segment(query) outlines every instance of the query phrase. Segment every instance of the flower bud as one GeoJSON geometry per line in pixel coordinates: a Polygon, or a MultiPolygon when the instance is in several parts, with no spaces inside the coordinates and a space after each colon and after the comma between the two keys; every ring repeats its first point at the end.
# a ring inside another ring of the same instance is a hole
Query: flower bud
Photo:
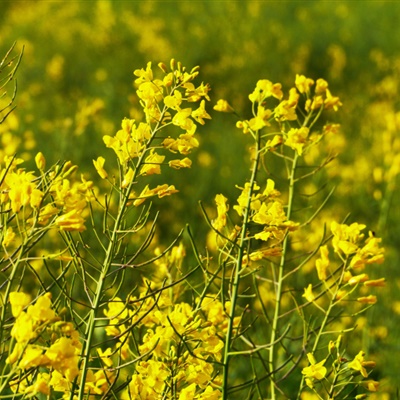
{"type": "Polygon", "coordinates": [[[382,278],[374,280],[369,280],[364,282],[364,285],[368,287],[382,287],[386,286],[386,280],[385,278],[382,278]]]}
{"type": "Polygon", "coordinates": [[[46,161],[44,156],[42,152],[39,152],[35,157],[35,162],[37,167],[40,171],[44,171],[46,165],[46,161]]]}
{"type": "Polygon", "coordinates": [[[357,298],[357,301],[364,304],[375,304],[377,301],[377,297],[373,295],[368,295],[370,296],[362,297],[357,298]]]}
{"type": "Polygon", "coordinates": [[[163,63],[161,61],[158,65],[159,68],[165,73],[167,73],[168,70],[166,65],[163,63]]]}

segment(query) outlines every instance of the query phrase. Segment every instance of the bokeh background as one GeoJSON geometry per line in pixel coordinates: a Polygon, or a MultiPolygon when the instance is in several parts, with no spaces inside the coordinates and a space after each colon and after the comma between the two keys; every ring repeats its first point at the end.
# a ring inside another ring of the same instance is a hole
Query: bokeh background
{"type": "Polygon", "coordinates": [[[235,119],[211,111],[218,98],[228,99],[240,115],[248,116],[250,111],[247,95],[252,91],[257,80],[263,78],[282,83],[287,89],[293,85],[296,73],[328,80],[332,92],[341,98],[344,107],[332,118],[343,126],[332,145],[341,154],[329,170],[329,184],[337,188],[328,206],[339,222],[350,212],[350,220],[365,223],[384,239],[388,259],[379,274],[388,277],[388,284],[380,296],[378,305],[359,323],[364,331],[364,350],[379,363],[374,378],[382,379],[380,399],[391,399],[395,396],[400,368],[400,255],[400,197],[398,176],[400,172],[400,1],[58,1],[4,1],[0,2],[0,54],[4,55],[14,41],[18,52],[24,46],[24,56],[17,75],[18,80],[17,109],[0,128],[0,155],[16,153],[29,161],[39,150],[44,153],[49,164],[61,160],[72,160],[88,178],[95,176],[92,159],[108,154],[102,142],[103,134],[114,135],[124,117],[141,118],[139,105],[135,95],[133,70],[145,66],[148,61],[168,63],[172,57],[189,67],[201,65],[201,79],[212,86],[212,101],[207,107],[213,119],[199,130],[201,147],[193,154],[193,169],[164,175],[162,180],[175,185],[182,192],[164,206],[167,210],[163,227],[166,237],[190,220],[197,240],[203,241],[207,229],[198,206],[199,199],[210,206],[216,193],[236,196],[234,184],[243,184],[247,176],[248,141],[235,127],[235,119]]]}

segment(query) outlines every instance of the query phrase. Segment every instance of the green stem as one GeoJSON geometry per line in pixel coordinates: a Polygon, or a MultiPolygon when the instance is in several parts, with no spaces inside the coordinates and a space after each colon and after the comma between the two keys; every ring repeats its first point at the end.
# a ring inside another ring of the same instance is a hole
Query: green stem
{"type": "MultiPolygon", "coordinates": [[[[271,377],[270,379],[271,399],[276,399],[275,382],[275,356],[276,352],[275,345],[276,338],[278,334],[278,322],[280,313],[283,285],[284,268],[286,260],[288,241],[288,235],[286,235],[282,247],[282,257],[281,257],[276,285],[276,298],[274,315],[272,323],[272,328],[270,342],[271,345],[269,355],[269,361],[271,377]]],[[[289,191],[287,213],[287,219],[290,220],[292,211],[294,197],[295,175],[298,159],[297,151],[294,156],[289,178],[289,191]]]]}
{"type": "MultiPolygon", "coordinates": [[[[337,282],[336,288],[333,294],[327,310],[326,311],[324,317],[315,339],[314,344],[312,348],[312,353],[314,354],[318,348],[321,338],[325,328],[328,323],[329,317],[333,308],[335,307],[338,302],[336,299],[342,285],[344,274],[347,268],[349,259],[346,260],[343,266],[342,272],[338,281],[337,282]]],[[[300,399],[300,397],[304,383],[305,377],[303,376],[301,381],[297,399],[300,399]]],[[[332,386],[333,389],[333,383],[332,386]]]]}
{"type": "MultiPolygon", "coordinates": [[[[81,367],[81,375],[78,395],[77,400],[84,400],[85,384],[87,375],[89,368],[90,354],[92,349],[94,336],[95,332],[97,315],[103,295],[105,282],[115,256],[115,247],[119,240],[119,234],[122,227],[130,194],[135,183],[141,166],[154,138],[158,132],[161,122],[158,122],[153,131],[151,137],[148,141],[144,150],[138,159],[132,180],[125,192],[121,192],[119,201],[120,205],[106,252],[105,258],[102,265],[103,265],[96,288],[95,297],[92,303],[85,332],[85,343],[82,352],[81,358],[82,362],[81,367]]],[[[165,106],[161,114],[160,121],[162,121],[167,108],[165,106]]],[[[72,390],[71,397],[74,395],[72,390]]]]}
{"type": "Polygon", "coordinates": [[[228,324],[226,336],[223,360],[223,381],[222,385],[223,389],[223,400],[228,400],[228,394],[229,368],[230,359],[233,354],[231,350],[233,338],[235,311],[238,295],[239,286],[242,267],[242,263],[245,247],[246,249],[246,239],[249,221],[250,217],[252,196],[260,160],[260,138],[259,131],[255,131],[256,138],[255,159],[253,160],[252,173],[250,181],[250,186],[248,200],[244,212],[243,221],[237,255],[235,271],[232,284],[231,303],[228,318],[228,324]]]}

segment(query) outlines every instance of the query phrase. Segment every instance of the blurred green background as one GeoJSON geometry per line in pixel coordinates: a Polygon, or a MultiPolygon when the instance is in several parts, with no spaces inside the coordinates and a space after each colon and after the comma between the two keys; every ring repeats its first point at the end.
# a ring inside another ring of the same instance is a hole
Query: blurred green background
{"type": "Polygon", "coordinates": [[[282,83],[287,90],[293,85],[296,73],[328,80],[332,93],[342,98],[343,108],[334,117],[343,129],[332,146],[342,154],[328,172],[330,186],[337,185],[331,211],[339,221],[351,212],[350,220],[365,223],[383,237],[388,260],[377,274],[387,276],[389,284],[380,295],[379,305],[367,315],[375,328],[366,323],[365,348],[378,362],[376,379],[383,377],[381,398],[393,398],[396,391],[400,366],[400,281],[399,277],[400,215],[398,181],[400,169],[400,104],[399,100],[400,66],[400,2],[377,1],[36,1],[0,1],[0,55],[4,54],[16,40],[18,50],[24,45],[24,55],[18,74],[17,110],[0,129],[0,155],[12,154],[17,150],[22,157],[32,159],[38,150],[44,152],[49,164],[66,158],[79,165],[86,177],[95,177],[91,159],[112,154],[103,146],[102,135],[114,135],[124,117],[140,118],[140,109],[133,84],[133,69],[144,67],[148,61],[168,63],[172,57],[189,67],[201,65],[201,80],[210,84],[212,101],[207,107],[213,119],[198,130],[201,146],[192,156],[193,168],[178,173],[164,172],[162,180],[177,186],[181,193],[166,203],[166,234],[177,231],[184,223],[191,221],[196,238],[204,245],[205,224],[199,210],[198,199],[211,206],[216,192],[234,198],[238,195],[234,184],[242,185],[247,178],[248,140],[235,127],[235,118],[212,112],[212,107],[220,97],[227,99],[242,116],[248,117],[250,111],[248,97],[259,78],[282,83]]]}

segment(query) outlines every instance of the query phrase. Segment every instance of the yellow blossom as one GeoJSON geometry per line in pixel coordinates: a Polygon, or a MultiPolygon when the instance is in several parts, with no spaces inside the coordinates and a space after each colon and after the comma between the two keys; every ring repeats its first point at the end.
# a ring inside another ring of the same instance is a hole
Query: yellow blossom
{"type": "Polygon", "coordinates": [[[349,285],[355,285],[359,283],[360,282],[364,282],[369,279],[368,275],[366,274],[361,274],[354,276],[349,279],[348,281],[349,285]]]}
{"type": "Polygon", "coordinates": [[[96,170],[102,179],[103,179],[107,178],[108,174],[105,170],[104,167],[105,160],[103,156],[102,158],[101,156],[96,159],[98,160],[93,160],[93,164],[94,164],[96,170]]]}
{"type": "Polygon", "coordinates": [[[184,168],[190,168],[192,164],[192,161],[188,158],[186,156],[186,158],[179,160],[181,159],[173,160],[169,161],[168,164],[171,168],[177,169],[184,168]]]}
{"type": "Polygon", "coordinates": [[[182,95],[180,91],[179,90],[175,90],[172,95],[169,95],[165,96],[164,101],[165,106],[174,110],[176,110],[178,111],[182,102],[182,95]]]}
{"type": "Polygon", "coordinates": [[[52,367],[63,374],[68,381],[72,382],[79,373],[78,363],[79,365],[79,348],[75,347],[71,339],[64,337],[60,337],[55,343],[51,345],[49,349],[46,351],[45,355],[50,361],[52,367]]]}
{"type": "Polygon", "coordinates": [[[206,112],[205,107],[205,100],[202,100],[198,109],[194,110],[191,115],[193,119],[194,119],[199,123],[202,125],[204,125],[205,124],[204,119],[211,119],[211,116],[206,112]]]}
{"type": "Polygon", "coordinates": [[[326,89],[326,98],[324,102],[325,108],[326,110],[332,109],[335,111],[337,111],[342,104],[339,99],[340,98],[332,96],[329,90],[330,89],[326,89]]]}
{"type": "Polygon", "coordinates": [[[384,278],[379,278],[381,279],[369,280],[368,280],[364,282],[364,286],[371,287],[382,287],[386,286],[386,279],[384,278]]]}
{"type": "Polygon", "coordinates": [[[274,116],[276,120],[280,122],[287,121],[293,121],[297,120],[297,116],[296,111],[297,104],[293,104],[293,101],[284,100],[279,103],[279,104],[274,110],[274,116]]]}
{"type": "Polygon", "coordinates": [[[128,171],[125,173],[123,181],[121,183],[121,188],[123,189],[127,188],[132,181],[134,174],[133,168],[129,167],[128,171]]]}
{"type": "Polygon", "coordinates": [[[218,100],[216,105],[212,108],[217,111],[222,112],[230,113],[234,111],[233,109],[226,100],[221,99],[219,100],[218,100]]]}
{"type": "Polygon", "coordinates": [[[328,88],[328,84],[327,81],[321,78],[318,78],[316,82],[315,92],[316,94],[325,93],[327,88],[328,88]]]}
{"type": "Polygon", "coordinates": [[[161,174],[161,165],[166,157],[158,154],[153,150],[151,150],[150,155],[146,157],[145,162],[145,163],[141,169],[141,175],[161,174]]]}
{"type": "Polygon", "coordinates": [[[284,144],[290,147],[294,150],[296,150],[299,155],[302,155],[304,146],[306,144],[309,132],[309,128],[305,127],[300,127],[302,128],[293,128],[289,130],[289,132],[285,135],[286,137],[284,144]]]}
{"type": "Polygon", "coordinates": [[[349,362],[348,367],[352,369],[360,372],[363,377],[368,377],[368,374],[363,364],[364,362],[364,357],[365,353],[362,351],[361,350],[351,362],[349,362]]]}
{"type": "Polygon", "coordinates": [[[304,290],[304,295],[303,293],[302,297],[305,297],[308,302],[313,302],[315,299],[313,292],[312,288],[313,290],[312,284],[309,284],[304,290]]]}
{"type": "Polygon", "coordinates": [[[16,318],[20,315],[24,308],[25,308],[30,304],[31,300],[31,296],[23,292],[11,292],[9,297],[11,306],[12,315],[16,318]]]}
{"type": "Polygon", "coordinates": [[[193,383],[188,386],[182,389],[179,396],[178,400],[193,400],[195,395],[196,389],[196,385],[197,384],[193,383]]]}
{"type": "Polygon", "coordinates": [[[267,98],[272,96],[280,100],[283,96],[281,83],[277,83],[273,84],[270,80],[263,79],[258,81],[254,90],[252,94],[249,95],[249,98],[252,103],[256,102],[261,103],[267,98]]]}
{"type": "Polygon", "coordinates": [[[366,387],[369,391],[374,392],[378,391],[379,387],[379,382],[372,380],[368,380],[366,381],[362,381],[362,384],[366,386],[366,387]]]}
{"type": "Polygon", "coordinates": [[[4,247],[8,247],[14,241],[16,237],[16,235],[12,227],[10,225],[4,232],[3,241],[2,239],[2,244],[4,247]]]}
{"type": "Polygon", "coordinates": [[[308,353],[307,356],[309,360],[310,364],[309,366],[302,369],[302,374],[306,377],[304,378],[320,380],[324,378],[325,377],[327,372],[327,368],[323,366],[326,360],[320,361],[322,362],[317,363],[312,353],[308,353]]]}
{"type": "Polygon", "coordinates": [[[139,84],[145,82],[152,81],[153,79],[152,63],[150,62],[148,62],[146,68],[147,69],[137,69],[134,71],[134,75],[138,77],[135,81],[135,83],[139,84]]]}
{"type": "Polygon", "coordinates": [[[218,231],[221,231],[226,225],[226,216],[228,209],[227,200],[226,196],[225,198],[222,194],[217,194],[215,198],[215,200],[217,207],[217,211],[218,215],[216,219],[212,222],[213,227],[218,231]]]}
{"type": "Polygon", "coordinates": [[[194,123],[190,118],[192,114],[192,109],[190,108],[184,108],[186,109],[182,109],[176,113],[172,119],[172,123],[177,126],[178,126],[185,130],[189,130],[193,127],[194,123]]]}
{"type": "Polygon", "coordinates": [[[325,245],[324,245],[320,247],[320,252],[321,256],[320,258],[316,260],[316,267],[318,275],[318,277],[321,281],[325,281],[327,278],[328,267],[330,262],[329,261],[329,251],[327,246],[325,245]]]}
{"type": "Polygon", "coordinates": [[[370,296],[361,297],[357,298],[357,301],[364,304],[371,304],[371,305],[376,303],[377,301],[377,297],[374,295],[368,295],[370,296]]]}
{"type": "Polygon", "coordinates": [[[72,209],[72,210],[56,218],[55,224],[59,226],[60,230],[67,231],[76,231],[81,232],[85,230],[86,228],[84,224],[85,222],[84,218],[81,215],[80,211],[76,210],[77,209],[72,209]]]}
{"type": "Polygon", "coordinates": [[[44,156],[42,152],[40,152],[36,154],[35,158],[35,162],[37,167],[40,171],[44,171],[46,165],[46,161],[44,156]]]}
{"type": "Polygon", "coordinates": [[[307,78],[303,75],[296,74],[295,84],[300,93],[309,93],[310,89],[310,87],[314,84],[314,80],[307,78]]]}

